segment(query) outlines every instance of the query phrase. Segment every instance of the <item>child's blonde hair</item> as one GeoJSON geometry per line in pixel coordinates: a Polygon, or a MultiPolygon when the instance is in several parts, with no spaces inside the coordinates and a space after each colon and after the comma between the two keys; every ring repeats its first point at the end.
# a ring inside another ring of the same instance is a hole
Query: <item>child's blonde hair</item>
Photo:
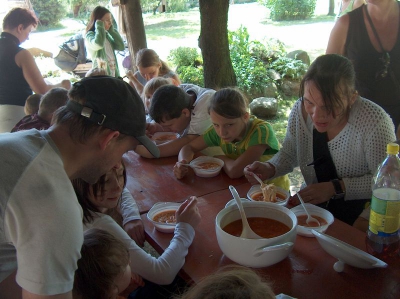
{"type": "Polygon", "coordinates": [[[208,108],[208,112],[213,111],[219,115],[226,118],[231,119],[243,117],[247,113],[249,112],[248,105],[248,100],[241,91],[235,88],[228,87],[230,88],[224,88],[217,91],[210,100],[208,108]]]}
{"type": "Polygon", "coordinates": [[[173,84],[173,82],[171,79],[162,77],[157,77],[150,79],[145,85],[143,89],[143,94],[145,98],[151,98],[151,97],[158,88],[164,85],[173,84]]]}
{"type": "Polygon", "coordinates": [[[183,299],[275,299],[275,296],[271,288],[269,283],[261,279],[259,275],[249,268],[235,265],[231,266],[227,266],[222,268],[215,273],[202,279],[198,284],[192,287],[185,293],[181,296],[176,298],[183,299]]]}
{"type": "Polygon", "coordinates": [[[78,268],[75,272],[73,291],[73,298],[83,299],[87,298],[108,299],[115,286],[115,281],[119,275],[124,272],[129,262],[129,251],[123,242],[106,231],[99,229],[89,229],[84,234],[84,240],[81,251],[81,259],[78,260],[78,268]]]}
{"type": "Polygon", "coordinates": [[[102,76],[108,75],[107,74],[107,73],[105,69],[104,68],[96,67],[97,68],[93,68],[88,71],[85,75],[85,77],[102,76]]]}

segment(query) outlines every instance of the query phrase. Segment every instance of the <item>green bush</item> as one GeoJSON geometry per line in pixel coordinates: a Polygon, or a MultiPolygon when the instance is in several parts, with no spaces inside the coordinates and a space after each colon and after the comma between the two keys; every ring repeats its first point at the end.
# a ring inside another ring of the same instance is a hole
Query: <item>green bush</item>
{"type": "Polygon", "coordinates": [[[314,13],[315,8],[316,4],[316,0],[259,0],[260,3],[266,6],[270,9],[271,15],[271,19],[275,21],[292,20],[303,20],[311,17],[314,13]]]}
{"type": "Polygon", "coordinates": [[[173,1],[168,1],[167,4],[167,12],[181,12],[188,11],[189,9],[188,1],[186,0],[175,0],[173,1]]]}
{"type": "Polygon", "coordinates": [[[184,47],[179,47],[176,49],[171,50],[167,59],[177,66],[176,71],[180,78],[182,82],[187,83],[195,84],[200,86],[204,86],[204,79],[202,63],[202,58],[200,54],[196,48],[184,47]]]}
{"type": "Polygon", "coordinates": [[[197,85],[203,87],[204,85],[204,80],[203,67],[201,66],[197,67],[189,66],[181,66],[178,73],[180,78],[183,83],[188,83],[197,85]]]}
{"type": "Polygon", "coordinates": [[[284,78],[297,80],[301,80],[308,68],[306,64],[299,60],[293,59],[286,57],[279,57],[278,59],[274,61],[270,64],[270,68],[275,70],[276,71],[284,78]]]}
{"type": "Polygon", "coordinates": [[[176,49],[174,49],[170,51],[170,56],[169,54],[168,60],[172,61],[178,68],[181,66],[192,66],[197,67],[197,66],[202,64],[202,59],[200,55],[200,54],[196,48],[186,47],[179,47],[176,49]]]}
{"type": "Polygon", "coordinates": [[[47,27],[52,27],[58,25],[61,19],[65,16],[66,12],[66,8],[61,0],[32,0],[30,1],[37,16],[40,22],[40,25],[47,27]]]}
{"type": "Polygon", "coordinates": [[[246,27],[241,26],[238,30],[233,32],[229,31],[228,34],[231,60],[234,71],[236,75],[238,88],[244,92],[250,97],[256,94],[263,93],[265,87],[271,80],[268,76],[267,68],[265,64],[269,62],[269,60],[266,54],[267,50],[264,45],[257,41],[249,41],[249,34],[246,27]]]}

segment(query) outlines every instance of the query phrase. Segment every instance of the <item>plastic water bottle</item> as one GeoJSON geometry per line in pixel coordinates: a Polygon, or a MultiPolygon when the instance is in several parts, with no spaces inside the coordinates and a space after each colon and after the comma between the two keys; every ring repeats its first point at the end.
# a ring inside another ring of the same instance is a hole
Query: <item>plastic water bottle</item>
{"type": "Polygon", "coordinates": [[[395,143],[389,143],[387,146],[387,156],[377,170],[373,178],[372,187],[372,192],[371,209],[369,223],[369,228],[367,232],[367,251],[372,254],[380,258],[384,259],[396,256],[399,251],[400,241],[400,160],[398,156],[399,150],[399,145],[395,143]]]}

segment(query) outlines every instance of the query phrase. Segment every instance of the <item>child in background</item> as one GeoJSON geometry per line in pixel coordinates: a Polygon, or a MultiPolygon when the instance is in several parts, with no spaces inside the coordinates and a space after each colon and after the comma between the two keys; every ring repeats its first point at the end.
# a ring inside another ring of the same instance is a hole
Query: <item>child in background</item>
{"type": "Polygon", "coordinates": [[[26,100],[24,108],[24,111],[26,115],[32,115],[38,112],[40,100],[42,96],[41,94],[31,94],[26,100]]]}
{"type": "Polygon", "coordinates": [[[151,103],[151,99],[156,90],[160,87],[164,85],[174,84],[171,78],[157,77],[150,79],[145,85],[143,89],[143,96],[146,112],[147,114],[151,103]]]}
{"type": "Polygon", "coordinates": [[[40,100],[39,108],[38,112],[32,115],[26,116],[19,121],[10,132],[17,132],[17,131],[33,129],[42,130],[48,129],[51,125],[51,121],[54,113],[57,109],[65,105],[68,100],[68,90],[60,87],[57,87],[50,90],[43,95],[40,100]]]}
{"type": "Polygon", "coordinates": [[[136,55],[136,64],[138,71],[133,74],[132,71],[128,71],[126,75],[129,78],[130,82],[136,89],[139,94],[142,95],[144,86],[150,79],[157,77],[171,78],[173,85],[179,86],[181,82],[177,74],[171,70],[169,66],[162,60],[160,59],[158,55],[154,50],[145,48],[138,51],[136,55]]]}
{"type": "Polygon", "coordinates": [[[260,276],[252,270],[246,267],[238,266],[227,266],[222,268],[215,273],[202,279],[198,284],[192,287],[185,293],[181,296],[175,297],[175,299],[240,299],[275,299],[275,296],[268,282],[262,280],[260,276]]]}
{"type": "MultiPolygon", "coordinates": [[[[161,131],[178,133],[180,137],[169,142],[157,145],[160,152],[160,157],[177,156],[182,147],[205,132],[211,124],[210,117],[207,111],[208,104],[215,91],[215,90],[204,88],[191,84],[182,84],[178,87],[174,85],[165,85],[158,88],[153,94],[149,111],[150,116],[154,121],[147,123],[146,132],[149,136],[157,132],[161,131]]],[[[138,145],[134,151],[142,157],[150,158],[154,158],[144,146],[138,145]]]]}
{"type": "MultiPolygon", "coordinates": [[[[265,121],[250,115],[248,108],[247,100],[239,90],[231,88],[225,88],[216,92],[209,102],[208,111],[213,125],[201,136],[193,140],[181,149],[178,156],[178,161],[173,169],[175,176],[179,179],[183,178],[188,172],[188,167],[183,165],[189,163],[193,158],[194,154],[210,146],[220,146],[225,155],[219,155],[215,156],[225,161],[224,170],[230,178],[238,178],[244,175],[243,170],[245,166],[256,161],[266,161],[273,157],[279,150],[279,143],[270,124],[265,121]]],[[[268,184],[272,183],[289,191],[290,183],[286,175],[266,182],[268,184]]]]}
{"type": "Polygon", "coordinates": [[[123,242],[128,248],[131,259],[130,264],[132,272],[137,274],[144,278],[145,286],[139,287],[129,298],[169,298],[170,294],[180,287],[181,283],[176,277],[178,272],[184,264],[188,249],[194,238],[195,233],[194,229],[200,221],[200,215],[197,208],[197,199],[192,197],[184,202],[179,208],[176,213],[176,226],[174,234],[169,246],[159,258],[152,257],[136,244],[134,240],[119,226],[115,220],[104,213],[108,213],[117,206],[123,188],[126,180],[122,170],[122,164],[119,168],[111,170],[95,184],[91,185],[80,179],[74,180],[72,182],[83,211],[84,230],[95,228],[100,228],[105,230],[113,235],[123,242]]]}
{"type": "Polygon", "coordinates": [[[103,299],[107,299],[126,298],[126,296],[120,298],[118,295],[126,294],[126,290],[130,284],[130,289],[144,284],[139,275],[135,275],[131,272],[129,252],[127,248],[123,242],[106,231],[99,229],[89,229],[84,234],[84,240],[81,251],[81,259],[78,260],[78,268],[75,273],[73,291],[73,299],[80,299],[94,298],[103,299]]]}

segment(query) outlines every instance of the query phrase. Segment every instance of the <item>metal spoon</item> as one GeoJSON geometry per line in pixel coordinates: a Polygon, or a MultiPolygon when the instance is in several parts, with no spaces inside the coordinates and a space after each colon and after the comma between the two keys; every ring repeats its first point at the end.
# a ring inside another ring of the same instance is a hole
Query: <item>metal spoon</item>
{"type": "Polygon", "coordinates": [[[307,215],[307,219],[306,222],[311,228],[311,224],[309,223],[313,222],[318,224],[318,227],[321,226],[320,222],[315,218],[311,216],[306,208],[305,204],[299,193],[297,193],[297,196],[301,203],[307,215]]]}
{"type": "Polygon", "coordinates": [[[241,238],[254,239],[258,239],[262,238],[262,237],[258,235],[251,229],[246,217],[244,209],[238,193],[236,189],[231,185],[230,184],[229,189],[233,196],[239,208],[240,214],[242,219],[243,229],[242,227],[242,232],[240,236],[241,238]]]}

